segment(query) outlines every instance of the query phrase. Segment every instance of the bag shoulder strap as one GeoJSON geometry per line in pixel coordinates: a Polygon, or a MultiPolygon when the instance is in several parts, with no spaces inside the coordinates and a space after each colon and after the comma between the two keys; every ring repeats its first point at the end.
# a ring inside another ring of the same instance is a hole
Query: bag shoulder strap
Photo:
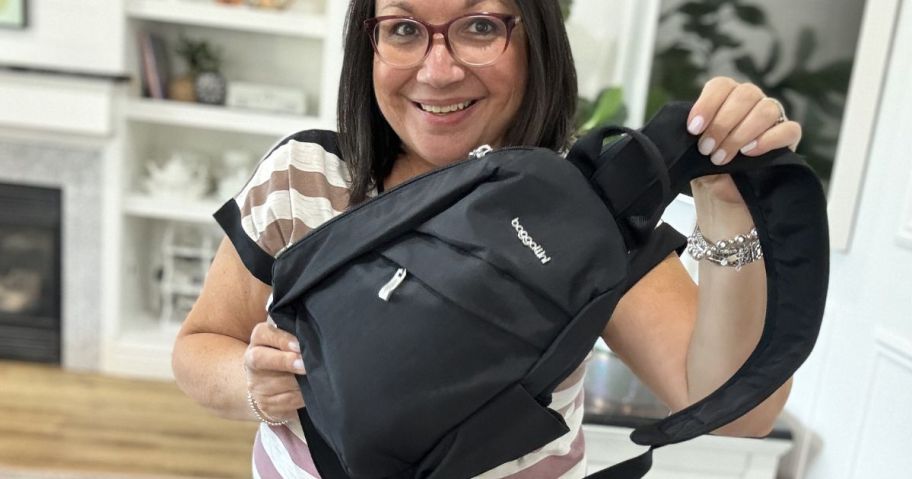
{"type": "MultiPolygon", "coordinates": [[[[715,165],[697,150],[697,138],[686,131],[686,119],[692,103],[677,102],[665,106],[641,131],[645,139],[631,135],[616,142],[596,157],[592,146],[575,150],[573,161],[598,189],[620,225],[625,225],[632,240],[653,233],[654,222],[672,199],[666,192],[664,175],[656,173],[656,157],[644,143],[652,143],[658,151],[673,192],[682,191],[693,178],[715,174],[730,174],[746,203],[760,237],[767,280],[767,307],[760,341],[750,356],[728,381],[702,400],[666,418],[636,429],[630,436],[634,443],[655,447],[682,442],[712,431],[740,417],[761,403],[786,382],[810,354],[819,333],[826,299],[829,269],[829,244],[825,194],[820,181],[802,157],[785,148],[754,157],[739,155],[736,160],[722,166],[715,165]],[[630,218],[646,218],[650,221],[638,222],[630,218]]],[[[642,456],[613,471],[635,471],[637,467],[646,467],[646,457],[642,456]]],[[[595,136],[611,133],[611,128],[594,132],[595,136]]],[[[587,145],[595,145],[599,140],[593,139],[587,145]]]]}

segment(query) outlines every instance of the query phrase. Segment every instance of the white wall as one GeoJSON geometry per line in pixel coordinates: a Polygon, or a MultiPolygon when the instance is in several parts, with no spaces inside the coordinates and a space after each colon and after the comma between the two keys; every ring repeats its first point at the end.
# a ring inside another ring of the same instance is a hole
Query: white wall
{"type": "Polygon", "coordinates": [[[621,29],[620,21],[611,12],[617,12],[624,2],[620,0],[599,1],[595,0],[575,0],[566,23],[575,60],[578,65],[577,71],[579,79],[580,96],[593,98],[601,88],[613,84],[616,71],[615,58],[617,54],[618,36],[621,29]]]}
{"type": "Polygon", "coordinates": [[[825,319],[817,349],[799,373],[787,409],[808,431],[806,445],[793,459],[786,469],[787,477],[818,479],[902,477],[912,469],[912,457],[908,452],[908,431],[912,429],[912,299],[912,246],[900,239],[901,228],[912,223],[912,210],[907,206],[912,194],[912,157],[908,144],[909,127],[912,123],[912,91],[907,84],[912,73],[912,0],[901,0],[897,29],[879,110],[851,246],[848,252],[834,254],[832,258],[829,297],[825,319]]]}

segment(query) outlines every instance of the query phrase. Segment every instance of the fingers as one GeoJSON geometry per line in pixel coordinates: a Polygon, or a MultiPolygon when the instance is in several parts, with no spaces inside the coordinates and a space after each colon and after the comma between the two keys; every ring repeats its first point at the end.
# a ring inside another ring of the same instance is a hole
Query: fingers
{"type": "Polygon", "coordinates": [[[295,411],[305,406],[295,374],[306,374],[297,337],[266,322],[256,324],[251,334],[250,342],[245,352],[244,363],[247,373],[247,383],[248,389],[261,411],[271,418],[277,420],[289,419],[295,417],[295,411]]]}
{"type": "MultiPolygon", "coordinates": [[[[750,115],[759,103],[768,104],[776,108],[771,102],[760,102],[764,97],[763,92],[752,83],[738,84],[725,99],[713,116],[698,142],[698,148],[701,153],[710,157],[714,164],[723,164],[734,156],[740,147],[744,146],[763,130],[751,132],[756,129],[769,127],[778,117],[778,109],[776,109],[776,116],[772,122],[749,122],[737,132],[739,136],[730,138],[730,134],[734,132],[750,115]],[[753,133],[740,144],[735,143],[740,137],[744,137],[746,133],[753,133]]],[[[715,97],[710,97],[711,101],[716,102],[715,97]]]]}
{"type": "Polygon", "coordinates": [[[279,329],[273,324],[266,322],[261,322],[255,326],[251,334],[250,345],[262,345],[285,351],[300,352],[300,347],[296,337],[288,332],[279,329]]]}
{"type": "Polygon", "coordinates": [[[250,343],[245,353],[245,365],[249,371],[263,371],[286,372],[303,375],[305,371],[298,341],[294,336],[264,322],[257,325],[252,332],[250,343]]]}
{"type": "Polygon", "coordinates": [[[741,116],[742,120],[732,129],[726,133],[721,133],[726,135],[717,148],[712,154],[711,159],[714,163],[720,165],[727,164],[740,152],[745,153],[754,149],[759,145],[758,138],[766,132],[776,128],[780,113],[777,102],[767,97],[763,97],[750,109],[741,116]]]}
{"type": "MultiPolygon", "coordinates": [[[[296,417],[296,411],[305,406],[302,394],[298,387],[297,383],[292,378],[291,385],[266,387],[254,388],[249,388],[250,393],[254,400],[258,409],[270,420],[279,421],[296,417]],[[258,391],[262,389],[265,391],[258,391]]],[[[292,377],[286,375],[286,379],[292,377]]]]}
{"type": "Polygon", "coordinates": [[[776,149],[787,147],[794,152],[802,137],[802,128],[797,122],[791,121],[786,121],[771,128],[762,133],[754,140],[743,148],[741,153],[747,156],[759,156],[776,149]],[[747,149],[750,145],[753,148],[747,149]]]}
{"type": "Polygon", "coordinates": [[[262,346],[251,346],[246,349],[244,360],[248,371],[262,373],[267,372],[301,374],[306,373],[301,355],[297,353],[280,351],[273,348],[262,346]]]}
{"type": "Polygon", "coordinates": [[[282,393],[265,396],[261,398],[255,395],[258,406],[265,412],[271,416],[276,417],[274,414],[284,414],[289,412],[293,412],[305,406],[302,395],[295,384],[295,390],[287,391],[282,393]]]}
{"type": "Polygon", "coordinates": [[[801,128],[799,124],[789,121],[778,124],[780,112],[777,102],[766,96],[760,88],[751,83],[740,83],[728,77],[715,77],[707,83],[690,113],[688,120],[688,129],[692,135],[702,135],[698,141],[698,148],[701,153],[710,157],[714,164],[722,165],[731,161],[739,152],[749,156],[758,156],[776,148],[789,147],[794,151],[801,138],[801,128]]]}
{"type": "Polygon", "coordinates": [[[689,132],[694,135],[702,134],[713,120],[716,114],[732,91],[739,85],[736,81],[727,77],[714,77],[705,84],[700,96],[696,101],[690,113],[687,121],[689,132]]]}

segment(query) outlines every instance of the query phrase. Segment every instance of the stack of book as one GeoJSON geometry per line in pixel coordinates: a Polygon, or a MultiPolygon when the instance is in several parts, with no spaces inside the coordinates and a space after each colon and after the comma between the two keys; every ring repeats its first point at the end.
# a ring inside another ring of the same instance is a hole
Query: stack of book
{"type": "Polygon", "coordinates": [[[160,99],[166,99],[167,95],[170,72],[169,60],[166,43],[162,37],[155,33],[143,31],[139,33],[140,58],[142,78],[142,94],[146,97],[160,99]]]}

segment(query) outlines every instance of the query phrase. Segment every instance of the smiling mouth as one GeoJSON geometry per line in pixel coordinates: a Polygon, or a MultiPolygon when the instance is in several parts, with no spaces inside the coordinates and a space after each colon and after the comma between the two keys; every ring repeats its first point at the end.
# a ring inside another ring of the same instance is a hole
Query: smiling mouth
{"type": "Polygon", "coordinates": [[[450,105],[430,105],[418,103],[415,103],[420,109],[426,112],[441,116],[464,110],[476,103],[476,99],[450,105]]]}

